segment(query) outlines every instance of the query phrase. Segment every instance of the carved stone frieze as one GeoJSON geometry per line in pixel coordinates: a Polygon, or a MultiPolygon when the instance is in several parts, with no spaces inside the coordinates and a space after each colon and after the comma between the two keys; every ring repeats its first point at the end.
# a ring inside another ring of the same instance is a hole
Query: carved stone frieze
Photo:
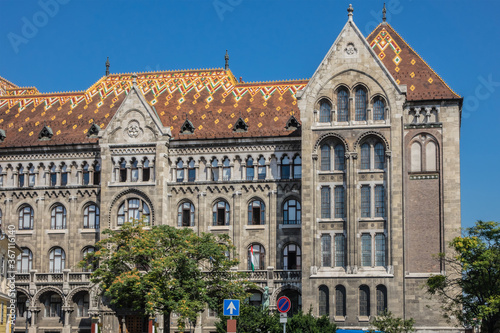
{"type": "Polygon", "coordinates": [[[230,146],[212,147],[180,148],[172,148],[168,151],[171,156],[188,155],[202,154],[223,153],[230,153],[253,152],[265,152],[288,151],[299,152],[301,148],[299,144],[290,144],[286,145],[273,145],[251,146],[238,146],[232,147],[230,146]]]}

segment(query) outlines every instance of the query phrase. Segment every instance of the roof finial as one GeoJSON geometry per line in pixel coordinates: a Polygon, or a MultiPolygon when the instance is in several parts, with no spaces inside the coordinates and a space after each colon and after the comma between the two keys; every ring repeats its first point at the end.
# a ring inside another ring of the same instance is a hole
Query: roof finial
{"type": "Polygon", "coordinates": [[[352,21],[353,11],[353,9],[352,4],[349,4],[349,6],[347,10],[348,12],[348,20],[351,21],[352,21]]]}
{"type": "Polygon", "coordinates": [[[106,76],[110,75],[109,74],[109,69],[110,65],[109,58],[108,56],[107,59],[105,66],[106,64],[106,76]]]}
{"type": "Polygon", "coordinates": [[[384,2],[383,8],[383,12],[382,10],[383,16],[382,18],[383,22],[386,22],[386,7],[384,2]]]}
{"type": "Polygon", "coordinates": [[[137,74],[134,72],[132,75],[132,79],[133,79],[132,81],[134,86],[138,85],[137,84],[137,74]]]}
{"type": "Polygon", "coordinates": [[[229,59],[228,50],[226,50],[225,59],[225,70],[228,70],[229,68],[229,62],[228,64],[229,59]]]}

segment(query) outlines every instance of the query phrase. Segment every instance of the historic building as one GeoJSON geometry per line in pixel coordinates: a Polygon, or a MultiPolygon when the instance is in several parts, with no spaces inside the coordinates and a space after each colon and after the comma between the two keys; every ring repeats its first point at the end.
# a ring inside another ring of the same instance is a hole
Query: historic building
{"type": "MultiPolygon", "coordinates": [[[[446,271],[431,255],[442,252],[460,227],[460,168],[459,147],[462,98],[448,86],[385,20],[366,38],[354,24],[350,6],[347,22],[310,80],[257,83],[238,82],[228,66],[227,55],[225,69],[194,70],[105,75],[84,92],[42,93],[35,88],[21,88],[0,77],[0,211],[3,225],[15,225],[22,253],[18,256],[16,284],[18,292],[16,332],[25,331],[26,313],[30,314],[29,332],[90,332],[91,320],[99,321],[103,332],[146,332],[148,319],[129,313],[113,311],[104,304],[88,281],[90,274],[76,266],[107,228],[116,229],[131,218],[143,217],[152,225],[166,224],[199,232],[228,233],[233,239],[241,259],[238,270],[249,270],[248,252],[251,246],[258,261],[251,278],[262,288],[253,292],[250,302],[259,305],[267,288],[272,308],[281,294],[291,297],[293,311],[312,308],[314,315],[326,315],[341,327],[367,328],[370,318],[387,308],[398,316],[416,318],[416,326],[423,331],[458,331],[442,321],[437,300],[426,295],[422,285],[428,275],[446,271]]],[[[214,312],[206,309],[196,326],[197,332],[213,332],[214,312]]]]}

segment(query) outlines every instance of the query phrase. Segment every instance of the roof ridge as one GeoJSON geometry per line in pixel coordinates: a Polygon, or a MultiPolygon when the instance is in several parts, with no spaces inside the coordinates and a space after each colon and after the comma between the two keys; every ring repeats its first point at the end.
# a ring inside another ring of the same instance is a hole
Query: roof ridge
{"type": "Polygon", "coordinates": [[[155,73],[173,73],[194,72],[199,72],[220,71],[226,71],[222,68],[206,68],[202,69],[184,69],[166,70],[152,71],[138,72],[118,73],[112,73],[107,76],[103,76],[104,78],[112,76],[117,76],[132,75],[134,74],[139,75],[155,73]]]}
{"type": "Polygon", "coordinates": [[[43,93],[31,95],[6,95],[0,96],[0,100],[3,99],[24,99],[39,98],[50,97],[54,95],[83,95],[87,92],[85,91],[69,91],[65,92],[57,92],[43,93]]]}
{"type": "Polygon", "coordinates": [[[19,87],[17,85],[6,79],[1,76],[0,75],[0,80],[2,80],[14,86],[19,87]]]}
{"type": "MultiPolygon", "coordinates": [[[[420,56],[418,52],[416,52],[402,36],[397,33],[397,32],[389,23],[385,22],[385,25],[389,27],[401,40],[404,43],[408,46],[410,50],[416,54],[416,55],[437,77],[451,92],[459,98],[461,98],[461,96],[454,91],[441,77],[441,76],[435,72],[431,66],[420,56]]],[[[381,25],[380,23],[374,31],[381,25]]]]}
{"type": "Polygon", "coordinates": [[[279,84],[284,83],[303,82],[307,82],[311,79],[307,78],[303,78],[305,79],[290,79],[278,80],[260,81],[240,82],[238,82],[237,86],[246,85],[250,85],[269,84],[279,84]]]}

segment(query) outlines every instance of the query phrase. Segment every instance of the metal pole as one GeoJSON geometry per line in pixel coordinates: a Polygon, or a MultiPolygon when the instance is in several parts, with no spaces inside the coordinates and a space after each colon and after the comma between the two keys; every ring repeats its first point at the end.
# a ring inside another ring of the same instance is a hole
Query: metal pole
{"type": "Polygon", "coordinates": [[[286,333],[286,323],[283,323],[283,333],[286,333]]]}

